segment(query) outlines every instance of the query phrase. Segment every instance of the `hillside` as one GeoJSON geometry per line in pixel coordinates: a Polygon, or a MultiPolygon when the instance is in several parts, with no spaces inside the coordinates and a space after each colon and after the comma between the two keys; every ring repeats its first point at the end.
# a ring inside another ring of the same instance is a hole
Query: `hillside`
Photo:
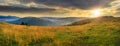
{"type": "Polygon", "coordinates": [[[111,18],[107,17],[109,18],[96,18],[91,21],[91,22],[84,25],[70,26],[27,26],[17,25],[4,23],[0,23],[0,46],[119,46],[120,40],[120,18],[111,18]]]}
{"type": "Polygon", "coordinates": [[[80,19],[85,19],[83,18],[79,18],[75,17],[77,18],[70,17],[66,18],[67,17],[60,18],[46,17],[39,17],[41,18],[37,17],[23,17],[25,18],[21,18],[15,21],[12,21],[8,23],[17,24],[21,24],[23,22],[29,24],[27,25],[36,26],[59,26],[68,25],[75,22],[82,20],[80,19]]]}
{"type": "Polygon", "coordinates": [[[69,26],[82,25],[88,24],[91,23],[97,23],[106,22],[106,23],[111,21],[115,22],[113,21],[119,21],[120,19],[120,17],[107,16],[102,16],[100,17],[94,18],[90,18],[84,19],[80,21],[78,21],[68,25],[69,26]]]}

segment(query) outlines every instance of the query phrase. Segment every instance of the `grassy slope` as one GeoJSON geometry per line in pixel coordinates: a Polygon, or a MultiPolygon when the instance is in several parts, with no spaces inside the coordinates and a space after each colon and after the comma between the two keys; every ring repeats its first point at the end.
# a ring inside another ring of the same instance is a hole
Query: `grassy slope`
{"type": "Polygon", "coordinates": [[[76,26],[56,26],[58,27],[54,26],[52,27],[46,26],[48,27],[43,26],[45,27],[35,26],[27,26],[15,25],[3,23],[0,23],[0,46],[119,46],[120,40],[120,19],[118,18],[109,18],[105,19],[101,18],[102,19],[96,19],[94,20],[90,23],[84,25],[78,26],[80,25],[76,26]]]}

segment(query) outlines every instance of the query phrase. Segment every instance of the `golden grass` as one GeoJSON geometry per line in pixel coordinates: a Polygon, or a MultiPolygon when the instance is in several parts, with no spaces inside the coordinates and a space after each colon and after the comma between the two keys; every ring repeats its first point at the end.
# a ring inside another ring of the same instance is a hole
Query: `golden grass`
{"type": "MultiPolygon", "coordinates": [[[[0,23],[0,27],[1,31],[0,32],[3,33],[5,41],[7,41],[6,44],[9,44],[7,46],[11,45],[12,46],[15,44],[11,42],[14,42],[10,40],[13,40],[19,44],[16,46],[29,46],[29,45],[31,42],[35,42],[33,46],[64,46],[62,45],[67,46],[71,46],[69,45],[74,43],[74,45],[72,46],[80,46],[80,42],[82,46],[85,46],[83,45],[87,46],[87,43],[83,41],[85,40],[79,40],[82,39],[88,39],[88,38],[93,36],[95,37],[99,36],[97,37],[101,37],[103,35],[102,30],[104,31],[105,30],[106,37],[104,38],[111,36],[112,34],[110,33],[113,33],[111,29],[115,29],[115,31],[118,31],[120,27],[120,22],[112,22],[114,21],[102,22],[100,23],[96,21],[93,22],[85,25],[77,26],[27,26],[17,25],[2,23],[0,23]],[[75,43],[72,41],[76,41],[75,43]],[[86,43],[86,45],[84,44],[82,43],[86,43]],[[40,43],[39,41],[40,39],[40,43]],[[92,36],[89,36],[90,35],[92,36]],[[64,38],[61,38],[62,37],[64,38]],[[44,43],[41,43],[42,42],[44,43]]],[[[102,40],[101,38],[100,40],[102,40]]],[[[4,46],[3,44],[2,46],[4,46]]]]}

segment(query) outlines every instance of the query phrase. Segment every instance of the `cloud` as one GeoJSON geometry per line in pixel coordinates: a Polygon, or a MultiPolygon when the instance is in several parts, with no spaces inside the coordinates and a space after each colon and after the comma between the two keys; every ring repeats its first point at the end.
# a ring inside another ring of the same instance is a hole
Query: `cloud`
{"type": "MultiPolygon", "coordinates": [[[[28,14],[32,16],[32,15],[36,16],[34,14],[40,15],[41,14],[46,14],[42,16],[44,16],[48,15],[49,16],[58,16],[56,15],[61,16],[65,16],[63,15],[69,16],[73,16],[71,15],[76,16],[89,16],[89,10],[93,8],[100,8],[98,7],[103,8],[107,8],[105,9],[113,7],[118,7],[118,3],[117,5],[114,0],[0,0],[0,4],[5,5],[16,7],[16,8],[12,9],[12,11],[11,10],[11,8],[6,8],[10,10],[6,12],[15,12],[16,14],[16,12],[20,14],[22,13],[26,14],[25,13],[30,13],[28,14]],[[39,11],[41,8],[50,9],[58,9],[56,10],[52,10],[52,12],[50,11],[39,11]],[[19,11],[18,7],[20,7],[20,9],[22,8],[23,9],[23,8],[28,9],[30,9],[26,11],[26,10],[20,10],[19,11]],[[34,8],[32,7],[39,9],[38,11],[32,10],[31,8],[34,8]],[[15,10],[16,9],[18,10],[15,10]]],[[[0,13],[2,10],[2,8],[1,10],[0,8],[0,13]]],[[[6,11],[6,9],[3,10],[4,11],[6,11]]],[[[24,15],[26,16],[28,15],[24,15]]]]}
{"type": "Polygon", "coordinates": [[[18,0],[19,2],[24,3],[29,3],[33,2],[37,4],[44,4],[50,6],[63,7],[65,7],[70,8],[68,7],[72,8],[70,7],[74,8],[87,9],[93,7],[101,7],[108,6],[106,5],[112,1],[114,0],[68,0],[70,1],[66,0],[18,0]]]}
{"type": "Polygon", "coordinates": [[[120,0],[115,0],[117,1],[114,1],[110,3],[111,7],[116,8],[116,9],[120,8],[120,0]]]}
{"type": "Polygon", "coordinates": [[[115,9],[117,11],[115,15],[115,16],[119,17],[118,16],[120,17],[120,0],[116,0],[110,3],[112,9],[115,9]]]}
{"type": "Polygon", "coordinates": [[[20,4],[18,5],[23,5],[24,4],[25,5],[32,4],[28,6],[41,6],[42,4],[42,7],[47,7],[45,6],[49,7],[47,6],[54,7],[63,7],[72,8],[70,7],[74,8],[87,9],[93,7],[104,7],[105,6],[112,1],[114,0],[68,0],[70,1],[66,0],[0,0],[0,3],[10,4],[14,5],[12,4],[16,5],[20,4]]]}
{"type": "Polygon", "coordinates": [[[47,14],[49,12],[55,11],[55,9],[53,8],[51,8],[43,4],[39,4],[32,2],[27,3],[23,3],[17,0],[0,0],[0,14],[11,15],[26,16],[37,16],[35,15],[40,16],[42,14],[47,14]],[[18,15],[18,14],[19,14],[20,15],[18,15]]]}
{"type": "Polygon", "coordinates": [[[23,0],[0,0],[0,5],[5,5],[18,7],[30,7],[43,8],[51,8],[46,5],[42,4],[38,4],[34,2],[31,1],[30,3],[30,0],[29,1],[25,0],[27,1],[24,0],[24,2],[20,2],[23,0]],[[25,4],[25,2],[26,2],[26,3],[25,4]]]}
{"type": "Polygon", "coordinates": [[[28,7],[32,7],[45,8],[52,8],[57,7],[70,8],[74,8],[83,9],[87,9],[99,7],[104,7],[108,6],[109,3],[113,1],[114,0],[68,0],[70,1],[66,0],[0,0],[0,4],[5,4],[6,5],[7,4],[8,5],[20,7],[26,7],[24,6],[28,7]]]}

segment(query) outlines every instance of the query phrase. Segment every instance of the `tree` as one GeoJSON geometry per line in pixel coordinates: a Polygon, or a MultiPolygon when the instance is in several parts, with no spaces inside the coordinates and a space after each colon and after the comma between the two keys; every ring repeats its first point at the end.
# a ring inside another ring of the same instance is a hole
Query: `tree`
{"type": "Polygon", "coordinates": [[[21,22],[20,25],[29,25],[27,23],[23,22],[21,22]]]}

